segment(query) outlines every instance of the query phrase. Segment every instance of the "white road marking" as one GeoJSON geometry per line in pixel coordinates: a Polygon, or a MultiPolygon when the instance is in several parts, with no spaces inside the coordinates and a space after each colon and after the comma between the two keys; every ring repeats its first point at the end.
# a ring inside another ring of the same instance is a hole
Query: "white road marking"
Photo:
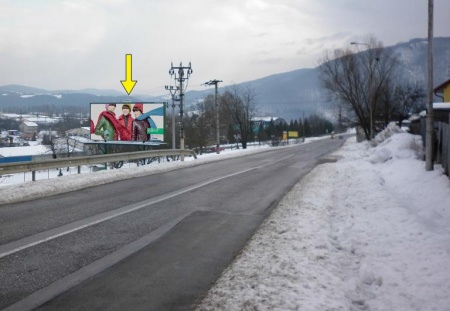
{"type": "Polygon", "coordinates": [[[192,186],[179,190],[137,203],[122,207],[115,210],[103,213],[64,225],[57,228],[51,229],[35,235],[2,245],[0,245],[0,258],[2,258],[28,248],[54,239],[106,221],[143,208],[150,205],[155,204],[213,183],[224,179],[245,173],[260,168],[258,167],[254,167],[245,170],[220,177],[192,186]]]}

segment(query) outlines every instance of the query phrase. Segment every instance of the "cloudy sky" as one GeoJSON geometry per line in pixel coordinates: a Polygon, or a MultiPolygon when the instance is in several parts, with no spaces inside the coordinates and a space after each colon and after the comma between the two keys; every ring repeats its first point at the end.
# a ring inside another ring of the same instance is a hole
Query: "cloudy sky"
{"type": "MultiPolygon", "coordinates": [[[[363,41],[370,33],[387,46],[417,38],[427,38],[428,0],[0,0],[0,85],[19,84],[52,90],[93,88],[112,89],[125,92],[120,82],[125,78],[125,54],[132,54],[133,79],[138,81],[132,94],[164,94],[164,86],[173,84],[168,72],[173,61],[174,66],[192,64],[193,73],[189,81],[189,89],[203,89],[202,83],[214,79],[224,80],[222,86],[229,85],[302,68],[315,67],[325,50],[346,47],[352,41],[363,41]]],[[[450,23],[448,16],[450,0],[434,0],[434,36],[450,36],[450,23]]]]}

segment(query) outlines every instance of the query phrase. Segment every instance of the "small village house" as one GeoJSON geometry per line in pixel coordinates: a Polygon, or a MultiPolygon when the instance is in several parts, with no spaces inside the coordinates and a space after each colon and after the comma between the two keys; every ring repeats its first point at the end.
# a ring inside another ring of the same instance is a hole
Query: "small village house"
{"type": "Polygon", "coordinates": [[[22,137],[27,140],[36,139],[38,132],[38,125],[34,122],[29,121],[27,120],[23,120],[19,127],[20,127],[20,131],[22,132],[22,137]]]}
{"type": "Polygon", "coordinates": [[[450,122],[450,78],[435,88],[434,89],[434,94],[438,97],[442,98],[442,102],[434,103],[433,102],[434,118],[434,122],[443,122],[449,124],[450,122]]]}

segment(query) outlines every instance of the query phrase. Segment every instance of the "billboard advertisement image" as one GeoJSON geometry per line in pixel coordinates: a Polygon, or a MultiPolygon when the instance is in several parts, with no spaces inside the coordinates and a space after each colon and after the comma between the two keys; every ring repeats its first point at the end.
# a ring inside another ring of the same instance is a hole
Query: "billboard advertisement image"
{"type": "Polygon", "coordinates": [[[114,141],[144,142],[157,141],[164,141],[165,108],[166,102],[122,102],[118,103],[90,103],[91,129],[91,140],[114,141]]]}

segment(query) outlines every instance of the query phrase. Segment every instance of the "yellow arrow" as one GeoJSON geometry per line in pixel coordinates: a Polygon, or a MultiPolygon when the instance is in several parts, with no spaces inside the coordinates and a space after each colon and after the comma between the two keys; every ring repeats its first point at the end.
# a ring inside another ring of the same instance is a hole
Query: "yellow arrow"
{"type": "Polygon", "coordinates": [[[132,54],[126,54],[126,62],[125,67],[126,75],[125,80],[121,80],[121,82],[124,88],[128,95],[131,93],[134,87],[137,82],[136,80],[132,80],[132,54]]]}

